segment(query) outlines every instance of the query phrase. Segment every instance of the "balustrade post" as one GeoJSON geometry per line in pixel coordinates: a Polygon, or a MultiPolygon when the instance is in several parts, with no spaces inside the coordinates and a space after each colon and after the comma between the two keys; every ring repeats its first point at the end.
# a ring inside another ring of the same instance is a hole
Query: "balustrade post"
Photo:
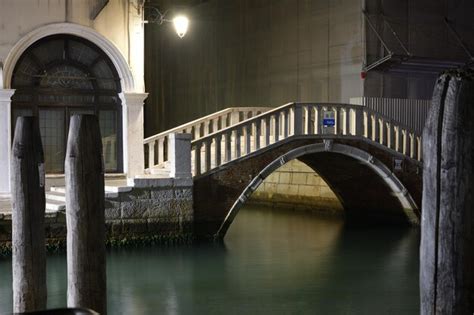
{"type": "MultiPolygon", "coordinates": [[[[293,134],[296,135],[302,135],[303,133],[303,126],[304,128],[303,121],[303,109],[302,105],[298,104],[294,104],[293,109],[293,134]]],[[[309,116],[311,116],[309,111],[307,111],[307,118],[310,122],[311,117],[309,116]]]]}
{"type": "Polygon", "coordinates": [[[224,136],[225,142],[225,160],[226,162],[230,162],[232,159],[232,136],[231,138],[232,130],[231,132],[227,132],[224,136]]]}
{"type": "Polygon", "coordinates": [[[402,135],[403,133],[403,149],[402,153],[405,155],[409,155],[409,138],[408,134],[406,130],[403,130],[402,135]]]}
{"type": "Polygon", "coordinates": [[[388,132],[389,132],[388,138],[388,142],[387,146],[392,149],[396,149],[395,142],[395,130],[392,120],[389,124],[389,128],[388,132]]]}
{"type": "Polygon", "coordinates": [[[170,177],[175,178],[187,178],[191,177],[191,142],[192,138],[191,134],[176,133],[172,133],[168,136],[169,142],[168,147],[169,151],[168,154],[169,156],[168,160],[170,165],[170,177]]]}
{"type": "Polygon", "coordinates": [[[218,132],[217,131],[219,130],[218,125],[218,118],[214,119],[212,121],[212,130],[213,128],[212,133],[218,132]]]}
{"type": "Polygon", "coordinates": [[[234,148],[235,158],[239,158],[241,155],[241,131],[240,129],[236,129],[235,131],[234,129],[234,148]]]}
{"type": "Polygon", "coordinates": [[[380,132],[379,130],[380,138],[380,143],[386,146],[387,144],[387,139],[386,141],[387,133],[386,129],[387,129],[386,123],[381,117],[380,122],[380,132]]]}
{"type": "Polygon", "coordinates": [[[211,147],[212,139],[207,139],[204,144],[205,163],[205,172],[208,172],[211,168],[211,147]]]}
{"type": "Polygon", "coordinates": [[[409,156],[414,159],[415,157],[415,139],[414,134],[410,133],[409,135],[410,145],[409,144],[410,149],[409,156]]]}
{"type": "Polygon", "coordinates": [[[215,136],[215,166],[217,167],[221,165],[221,149],[222,135],[220,134],[215,136]]]}
{"type": "Polygon", "coordinates": [[[279,141],[279,137],[280,129],[279,130],[280,124],[280,113],[278,113],[274,115],[274,143],[275,143],[279,141]]]}
{"type": "Polygon", "coordinates": [[[396,135],[395,133],[396,142],[396,146],[395,150],[398,152],[402,153],[403,151],[403,134],[400,126],[398,126],[394,129],[396,129],[396,135]]]}
{"type": "Polygon", "coordinates": [[[290,127],[289,129],[290,117],[289,119],[290,113],[288,109],[287,109],[282,112],[283,116],[283,139],[284,139],[288,138],[289,132],[290,127]]]}
{"type": "Polygon", "coordinates": [[[255,150],[259,150],[260,149],[260,145],[261,129],[262,120],[260,119],[255,122],[255,135],[254,133],[255,141],[255,150]]]}
{"type": "Polygon", "coordinates": [[[251,125],[247,125],[244,127],[245,141],[245,153],[248,154],[251,152],[251,125]]]}
{"type": "Polygon", "coordinates": [[[212,121],[206,121],[203,123],[204,127],[204,137],[210,134],[212,132],[210,132],[212,121]]]}
{"type": "Polygon", "coordinates": [[[345,135],[349,135],[350,133],[350,108],[345,108],[344,111],[344,120],[345,126],[343,134],[345,135]]]}
{"type": "Polygon", "coordinates": [[[201,148],[202,144],[203,143],[199,142],[194,145],[194,149],[195,153],[194,156],[195,160],[194,167],[194,173],[196,176],[201,174],[201,148]]]}
{"type": "Polygon", "coordinates": [[[220,117],[221,123],[221,129],[223,129],[227,127],[227,122],[228,114],[226,114],[220,117]]]}
{"type": "Polygon", "coordinates": [[[372,116],[370,112],[366,112],[366,118],[365,116],[366,122],[366,126],[365,135],[367,138],[372,140],[373,138],[373,121],[372,116]]]}
{"type": "Polygon", "coordinates": [[[151,141],[153,142],[148,143],[148,168],[152,168],[155,164],[155,149],[156,141],[151,141]]]}
{"type": "Polygon", "coordinates": [[[337,107],[332,107],[331,110],[334,111],[335,126],[334,127],[334,134],[337,135],[339,134],[339,129],[341,124],[340,122],[340,118],[339,111],[337,107]]]}
{"type": "Polygon", "coordinates": [[[379,119],[378,115],[374,114],[373,117],[374,122],[373,125],[373,133],[372,140],[376,142],[380,142],[380,126],[379,119]]]}
{"type": "MultiPolygon", "coordinates": [[[[313,126],[312,119],[312,105],[307,105],[309,106],[305,106],[305,123],[304,121],[305,128],[306,130],[301,131],[308,135],[311,134],[312,134],[312,124],[313,126]]],[[[295,127],[294,134],[297,134],[297,131],[295,127]]],[[[296,121],[294,123],[296,127],[297,124],[296,121]]],[[[295,120],[296,120],[296,112],[295,114],[295,120]]]]}
{"type": "Polygon", "coordinates": [[[314,134],[321,134],[322,132],[321,124],[322,120],[322,112],[323,110],[321,106],[319,106],[315,108],[315,113],[314,130],[314,134]]]}
{"type": "Polygon", "coordinates": [[[162,164],[164,162],[165,158],[164,146],[164,142],[165,138],[161,138],[159,139],[158,140],[158,164],[162,164]]]}
{"type": "Polygon", "coordinates": [[[265,118],[265,134],[264,145],[266,146],[270,145],[270,141],[271,127],[271,116],[270,118],[269,116],[265,118]]]}

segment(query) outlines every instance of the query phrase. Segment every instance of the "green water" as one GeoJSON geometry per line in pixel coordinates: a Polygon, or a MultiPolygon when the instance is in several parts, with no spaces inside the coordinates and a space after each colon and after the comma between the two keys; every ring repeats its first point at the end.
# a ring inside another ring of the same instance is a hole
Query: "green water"
{"type": "MultiPolygon", "coordinates": [[[[205,245],[175,248],[150,248],[115,251],[110,252],[107,257],[108,295],[109,314],[330,314],[418,314],[418,254],[419,232],[415,229],[379,228],[347,228],[341,221],[322,219],[312,215],[287,211],[273,211],[259,207],[247,207],[238,214],[225,239],[224,245],[205,245]]],[[[48,307],[66,306],[66,255],[55,255],[48,258],[48,307]]],[[[8,313],[11,309],[11,259],[0,260],[0,313],[8,313]]]]}

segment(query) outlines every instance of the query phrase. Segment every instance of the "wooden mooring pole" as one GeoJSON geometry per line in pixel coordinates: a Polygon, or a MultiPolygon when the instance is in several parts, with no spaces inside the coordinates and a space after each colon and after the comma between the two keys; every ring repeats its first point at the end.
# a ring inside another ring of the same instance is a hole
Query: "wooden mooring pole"
{"type": "Polygon", "coordinates": [[[37,118],[33,117],[21,117],[17,119],[12,149],[11,168],[12,208],[12,240],[13,308],[13,312],[18,313],[46,309],[47,292],[46,285],[46,264],[45,231],[44,219],[45,215],[45,188],[44,159],[40,133],[37,118]]]}
{"type": "Polygon", "coordinates": [[[104,182],[104,173],[102,157],[102,145],[98,121],[96,116],[90,115],[75,115],[71,117],[65,164],[66,194],[67,249],[68,285],[68,307],[86,307],[94,310],[103,315],[106,314],[106,278],[105,243],[104,182]]]}
{"type": "Polygon", "coordinates": [[[423,179],[422,232],[420,254],[420,280],[421,314],[467,314],[472,315],[474,311],[474,113],[474,74],[467,69],[442,75],[436,85],[431,109],[423,135],[423,158],[424,164],[423,179]]]}

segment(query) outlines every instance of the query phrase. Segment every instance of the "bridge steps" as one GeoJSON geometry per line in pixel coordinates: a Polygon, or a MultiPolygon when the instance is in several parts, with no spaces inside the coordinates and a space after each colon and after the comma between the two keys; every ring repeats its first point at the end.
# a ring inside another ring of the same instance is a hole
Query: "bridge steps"
{"type": "MultiPolygon", "coordinates": [[[[46,201],[46,211],[64,211],[66,207],[66,188],[63,186],[52,186],[49,191],[45,193],[46,201]]],[[[124,182],[120,181],[122,183],[119,185],[107,185],[107,181],[104,188],[105,190],[105,198],[118,198],[119,192],[123,192],[130,191],[131,187],[125,184],[124,182]]]]}

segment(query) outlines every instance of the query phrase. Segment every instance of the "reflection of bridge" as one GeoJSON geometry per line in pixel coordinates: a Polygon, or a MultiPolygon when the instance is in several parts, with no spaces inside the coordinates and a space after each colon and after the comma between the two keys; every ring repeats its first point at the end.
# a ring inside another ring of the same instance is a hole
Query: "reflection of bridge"
{"type": "Polygon", "coordinates": [[[344,104],[291,103],[274,109],[262,108],[230,108],[202,118],[144,140],[147,157],[147,172],[164,176],[168,174],[167,165],[168,139],[169,133],[191,133],[193,137],[192,144],[192,169],[194,177],[194,209],[195,231],[198,237],[223,236],[239,208],[264,179],[281,165],[293,159],[298,159],[308,165],[323,177],[339,198],[349,218],[353,219],[377,221],[417,222],[421,203],[421,136],[408,127],[366,107],[344,104]],[[323,126],[324,115],[328,117],[334,116],[334,126],[323,126]]]}

